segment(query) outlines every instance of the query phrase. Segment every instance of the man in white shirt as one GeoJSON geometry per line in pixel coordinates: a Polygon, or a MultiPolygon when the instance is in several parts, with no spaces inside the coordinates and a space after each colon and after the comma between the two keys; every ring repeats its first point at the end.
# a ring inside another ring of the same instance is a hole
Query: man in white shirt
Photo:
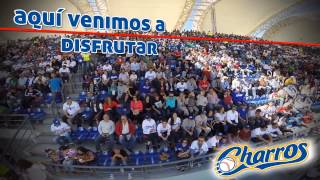
{"type": "Polygon", "coordinates": [[[183,91],[187,90],[188,86],[185,80],[186,79],[182,79],[181,81],[177,83],[176,88],[178,90],[181,92],[185,92],[183,91]]]}
{"type": "Polygon", "coordinates": [[[142,127],[144,136],[146,140],[146,150],[149,151],[151,145],[154,149],[155,150],[156,148],[158,143],[157,126],[155,120],[151,118],[149,114],[148,114],[144,116],[146,117],[145,118],[142,123],[142,127]]]}
{"type": "Polygon", "coordinates": [[[261,141],[266,143],[268,144],[272,143],[272,138],[269,132],[268,130],[267,132],[267,127],[265,126],[261,126],[257,128],[256,128],[252,131],[251,132],[251,139],[254,143],[261,142],[261,141]]]}
{"type": "Polygon", "coordinates": [[[223,134],[221,133],[219,133],[211,137],[207,140],[207,144],[209,149],[209,152],[213,152],[219,147],[220,139],[221,141],[223,134]]]}
{"type": "Polygon", "coordinates": [[[157,72],[153,71],[153,69],[149,69],[145,74],[145,79],[147,79],[151,81],[155,79],[156,77],[156,73],[157,72]]]}
{"type": "Polygon", "coordinates": [[[67,66],[63,65],[65,66],[63,66],[59,69],[59,73],[62,77],[62,78],[64,81],[65,82],[69,80],[70,70],[67,66]]]}
{"type": "Polygon", "coordinates": [[[103,120],[101,120],[98,126],[98,130],[99,134],[98,138],[95,140],[96,144],[96,148],[97,152],[100,152],[101,150],[101,143],[105,143],[108,145],[108,149],[111,150],[114,144],[114,139],[115,125],[113,121],[111,120],[110,119],[108,114],[104,114],[103,116],[103,120]]]}
{"type": "Polygon", "coordinates": [[[60,145],[64,145],[72,142],[72,140],[70,136],[71,129],[69,125],[64,122],[62,122],[58,119],[55,118],[53,121],[53,124],[51,126],[51,132],[53,132],[56,136],[57,134],[56,142],[60,145]]]}
{"type": "Polygon", "coordinates": [[[231,110],[227,111],[226,116],[226,120],[230,126],[231,125],[237,126],[238,124],[238,119],[239,115],[236,109],[236,106],[233,106],[231,110]]]}
{"type": "Polygon", "coordinates": [[[190,148],[192,157],[196,156],[205,155],[208,151],[208,146],[206,142],[205,143],[205,139],[204,136],[199,136],[198,139],[193,141],[190,148]]]}
{"type": "Polygon", "coordinates": [[[277,123],[272,123],[272,124],[267,126],[267,130],[270,134],[272,138],[277,138],[283,135],[283,134],[279,128],[277,123]]]}
{"type": "Polygon", "coordinates": [[[157,128],[157,132],[160,139],[161,140],[166,144],[168,143],[171,130],[171,126],[168,123],[166,119],[163,119],[160,124],[158,124],[157,128]]]}
{"type": "Polygon", "coordinates": [[[80,118],[80,107],[78,103],[78,102],[72,100],[71,97],[67,97],[67,101],[63,104],[63,114],[64,112],[63,120],[69,124],[70,125],[74,124],[73,123],[73,122],[77,123],[78,127],[82,126],[81,125],[81,122],[79,116],[80,118]]]}

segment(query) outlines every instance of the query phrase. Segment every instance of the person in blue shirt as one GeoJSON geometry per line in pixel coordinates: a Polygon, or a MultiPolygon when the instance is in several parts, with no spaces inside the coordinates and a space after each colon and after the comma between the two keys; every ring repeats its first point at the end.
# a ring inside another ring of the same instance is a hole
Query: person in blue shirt
{"type": "Polygon", "coordinates": [[[48,82],[48,84],[52,94],[54,100],[56,100],[56,97],[59,97],[59,94],[62,98],[62,88],[63,82],[61,78],[57,77],[55,73],[52,73],[52,77],[48,82]]]}
{"type": "Polygon", "coordinates": [[[143,80],[140,84],[139,88],[139,92],[140,92],[142,97],[144,97],[148,94],[150,93],[151,89],[150,81],[147,79],[145,79],[144,83],[143,80]]]}
{"type": "Polygon", "coordinates": [[[242,127],[246,125],[248,120],[248,112],[247,105],[245,104],[241,104],[237,111],[238,111],[239,115],[240,124],[242,127]]]}
{"type": "Polygon", "coordinates": [[[240,105],[238,104],[244,103],[245,94],[242,92],[241,92],[239,88],[237,88],[232,92],[231,96],[232,94],[232,98],[235,105],[240,105]]]}
{"type": "Polygon", "coordinates": [[[181,143],[177,143],[175,149],[176,155],[178,158],[179,159],[186,159],[190,157],[191,156],[190,151],[190,146],[187,139],[183,139],[181,143]]]}

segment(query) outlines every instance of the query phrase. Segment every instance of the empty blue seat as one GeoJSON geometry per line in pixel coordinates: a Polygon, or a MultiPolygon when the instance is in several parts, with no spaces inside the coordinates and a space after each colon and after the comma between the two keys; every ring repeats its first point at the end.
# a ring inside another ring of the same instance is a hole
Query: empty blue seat
{"type": "Polygon", "coordinates": [[[110,154],[107,152],[101,152],[103,153],[98,153],[96,154],[97,160],[97,165],[100,166],[109,166],[111,163],[111,154],[110,154]]]}
{"type": "Polygon", "coordinates": [[[47,104],[51,104],[53,100],[53,96],[52,93],[48,93],[44,98],[44,103],[47,104]]]}
{"type": "Polygon", "coordinates": [[[104,101],[107,96],[107,92],[103,90],[104,91],[102,91],[98,94],[97,98],[99,102],[104,101]]]}
{"type": "Polygon", "coordinates": [[[87,93],[84,91],[82,91],[79,96],[79,101],[85,101],[87,97],[87,93]]]}
{"type": "Polygon", "coordinates": [[[89,134],[87,139],[91,140],[95,140],[99,135],[99,133],[97,127],[94,127],[89,130],[89,134]]]}
{"type": "Polygon", "coordinates": [[[145,163],[148,164],[155,164],[159,163],[160,159],[160,154],[157,152],[148,152],[146,153],[145,154],[145,163]]]}
{"type": "Polygon", "coordinates": [[[38,108],[31,110],[31,112],[29,114],[30,119],[34,121],[43,121],[45,117],[46,114],[45,113],[43,110],[44,109],[38,108]]]}
{"type": "Polygon", "coordinates": [[[136,165],[143,165],[144,163],[144,156],[143,152],[139,151],[134,153],[133,153],[129,155],[129,164],[136,165]]]}
{"type": "Polygon", "coordinates": [[[82,115],[81,116],[84,121],[88,121],[89,120],[94,116],[94,112],[93,111],[90,107],[86,107],[82,113],[82,115]]]}

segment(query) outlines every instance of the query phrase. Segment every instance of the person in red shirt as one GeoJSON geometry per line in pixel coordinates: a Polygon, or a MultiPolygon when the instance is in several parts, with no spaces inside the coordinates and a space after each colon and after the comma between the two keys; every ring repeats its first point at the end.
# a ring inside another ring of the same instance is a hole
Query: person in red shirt
{"type": "Polygon", "coordinates": [[[127,149],[131,152],[132,152],[132,149],[136,141],[135,133],[136,131],[136,127],[134,123],[127,119],[128,118],[124,115],[122,115],[119,121],[118,120],[115,126],[115,132],[118,137],[120,144],[121,144],[127,149]]]}
{"type": "Polygon", "coordinates": [[[209,83],[206,76],[204,76],[202,80],[199,80],[199,84],[198,82],[200,90],[202,90],[207,91],[209,88],[209,83]]]}
{"type": "Polygon", "coordinates": [[[142,118],[141,115],[143,111],[143,104],[141,100],[138,100],[136,96],[133,96],[133,100],[130,103],[130,108],[132,116],[132,119],[138,123],[139,124],[143,123],[142,122],[142,118]]]}
{"type": "Polygon", "coordinates": [[[227,109],[230,109],[233,104],[232,96],[231,95],[229,90],[227,90],[224,95],[224,103],[227,109]]]}
{"type": "Polygon", "coordinates": [[[119,106],[117,102],[111,99],[111,97],[107,97],[104,102],[103,107],[104,112],[106,113],[110,112],[109,113],[113,111],[119,106]]]}

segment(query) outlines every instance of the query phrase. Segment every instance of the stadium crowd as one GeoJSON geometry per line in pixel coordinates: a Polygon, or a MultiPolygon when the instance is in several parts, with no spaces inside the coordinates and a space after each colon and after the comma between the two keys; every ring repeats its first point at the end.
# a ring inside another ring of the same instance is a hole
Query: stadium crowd
{"type": "MultiPolygon", "coordinates": [[[[251,43],[237,43],[202,41],[189,41],[174,39],[154,39],[158,44],[159,56],[85,54],[73,53],[63,54],[59,52],[59,37],[38,37],[26,40],[12,41],[1,47],[2,66],[1,79],[1,93],[7,95],[0,98],[7,111],[18,113],[36,113],[41,110],[43,103],[62,103],[62,115],[54,119],[50,129],[57,137],[57,142],[62,146],[58,149],[47,149],[46,152],[52,161],[58,163],[84,165],[99,164],[99,157],[103,154],[110,156],[110,165],[126,165],[142,151],[149,153],[158,153],[159,160],[183,159],[214,152],[219,148],[232,143],[244,142],[269,144],[287,134],[293,133],[299,127],[306,127],[315,120],[310,106],[319,100],[319,66],[319,48],[257,44],[251,43]],[[82,91],[77,99],[62,93],[63,86],[72,82],[71,77],[76,74],[82,74],[82,91]],[[89,139],[95,142],[95,152],[86,147],[73,145],[89,139]]],[[[217,34],[207,35],[197,32],[181,32],[175,31],[170,34],[192,36],[225,37],[239,39],[252,39],[242,36],[217,34]]]]}

